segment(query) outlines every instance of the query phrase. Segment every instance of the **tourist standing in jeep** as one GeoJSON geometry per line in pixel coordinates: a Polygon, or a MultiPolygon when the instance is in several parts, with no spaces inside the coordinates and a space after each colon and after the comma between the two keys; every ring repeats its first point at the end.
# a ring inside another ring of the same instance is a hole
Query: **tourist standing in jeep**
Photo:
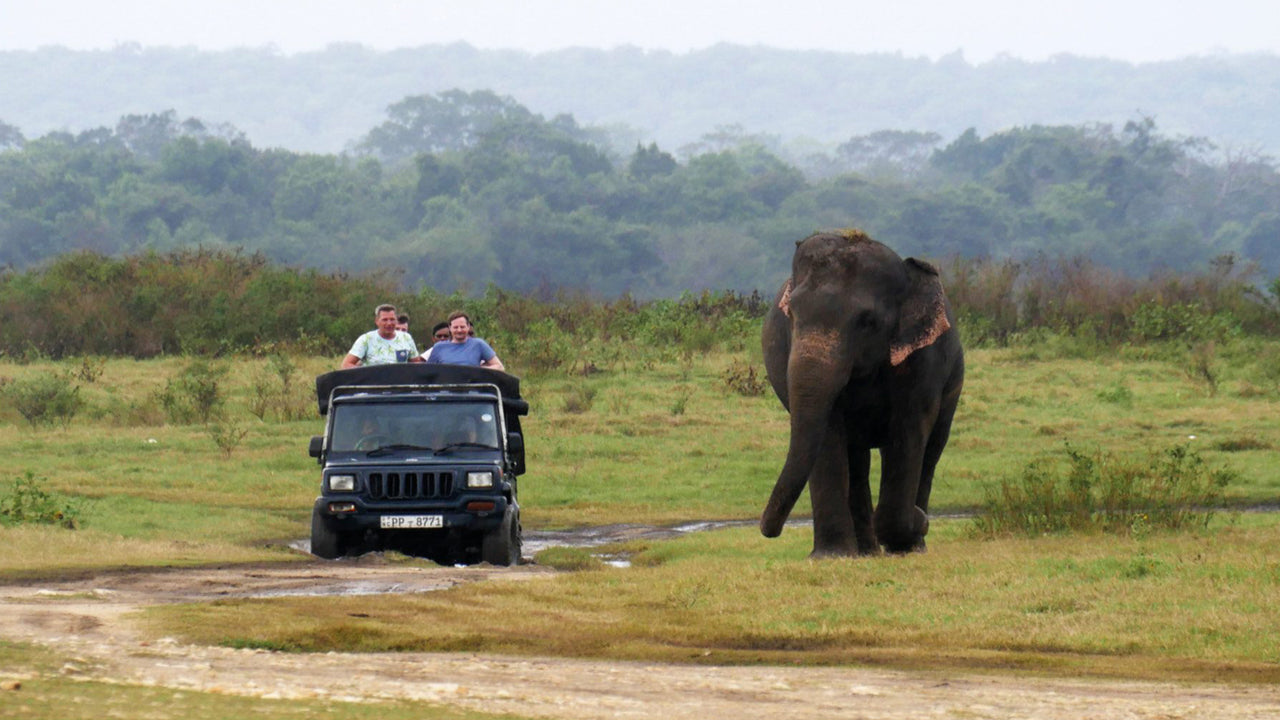
{"type": "Polygon", "coordinates": [[[461,311],[450,314],[449,319],[450,341],[438,343],[433,348],[428,363],[480,366],[495,370],[505,370],[504,366],[492,348],[484,340],[470,336],[471,324],[467,315],[461,311]]]}
{"type": "Polygon", "coordinates": [[[402,362],[424,362],[419,353],[415,342],[409,333],[397,330],[398,318],[397,308],[390,304],[381,304],[375,310],[375,321],[377,329],[361,335],[344,358],[341,367],[345,369],[365,365],[375,365],[402,362]]]}

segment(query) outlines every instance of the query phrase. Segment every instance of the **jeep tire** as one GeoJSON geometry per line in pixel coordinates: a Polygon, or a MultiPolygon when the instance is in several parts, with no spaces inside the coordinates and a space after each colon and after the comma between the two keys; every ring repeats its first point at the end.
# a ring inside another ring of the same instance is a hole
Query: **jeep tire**
{"type": "Polygon", "coordinates": [[[334,530],[318,508],[313,508],[311,523],[311,550],[312,554],[325,559],[336,559],[346,556],[349,551],[349,540],[345,534],[334,530]]]}
{"type": "Polygon", "coordinates": [[[505,511],[501,525],[485,535],[482,540],[481,555],[482,561],[498,566],[514,566],[519,564],[522,550],[521,533],[518,510],[510,504],[505,511]]]}

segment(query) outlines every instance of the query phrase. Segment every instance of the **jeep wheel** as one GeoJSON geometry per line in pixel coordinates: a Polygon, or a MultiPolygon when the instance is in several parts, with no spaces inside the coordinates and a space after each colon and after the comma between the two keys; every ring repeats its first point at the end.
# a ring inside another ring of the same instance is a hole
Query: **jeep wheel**
{"type": "Polygon", "coordinates": [[[518,565],[521,557],[522,546],[518,510],[513,506],[508,506],[500,526],[484,536],[482,540],[481,557],[482,561],[499,566],[513,566],[518,565]]]}
{"type": "Polygon", "coordinates": [[[314,508],[311,523],[311,552],[316,556],[327,559],[335,559],[345,556],[349,550],[349,541],[345,534],[333,530],[320,512],[318,508],[314,508]]]}

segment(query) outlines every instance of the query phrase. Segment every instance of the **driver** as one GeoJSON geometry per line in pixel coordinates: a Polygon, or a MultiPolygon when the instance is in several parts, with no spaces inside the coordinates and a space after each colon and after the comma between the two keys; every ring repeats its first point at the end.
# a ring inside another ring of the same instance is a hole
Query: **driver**
{"type": "Polygon", "coordinates": [[[362,451],[367,451],[376,449],[381,446],[381,441],[387,438],[382,432],[376,419],[372,417],[365,417],[358,434],[359,438],[355,444],[355,450],[362,451]]]}

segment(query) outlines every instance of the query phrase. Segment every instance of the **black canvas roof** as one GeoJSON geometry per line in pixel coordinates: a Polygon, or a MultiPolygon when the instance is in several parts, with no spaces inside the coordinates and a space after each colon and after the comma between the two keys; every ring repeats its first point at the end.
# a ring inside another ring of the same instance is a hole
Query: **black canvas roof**
{"type": "Polygon", "coordinates": [[[334,387],[347,386],[386,386],[484,383],[496,385],[502,394],[506,412],[518,415],[528,415],[528,404],[520,397],[518,377],[500,371],[474,366],[422,363],[396,363],[352,368],[333,371],[316,377],[316,396],[319,413],[324,416],[327,412],[330,396],[334,387]]]}

